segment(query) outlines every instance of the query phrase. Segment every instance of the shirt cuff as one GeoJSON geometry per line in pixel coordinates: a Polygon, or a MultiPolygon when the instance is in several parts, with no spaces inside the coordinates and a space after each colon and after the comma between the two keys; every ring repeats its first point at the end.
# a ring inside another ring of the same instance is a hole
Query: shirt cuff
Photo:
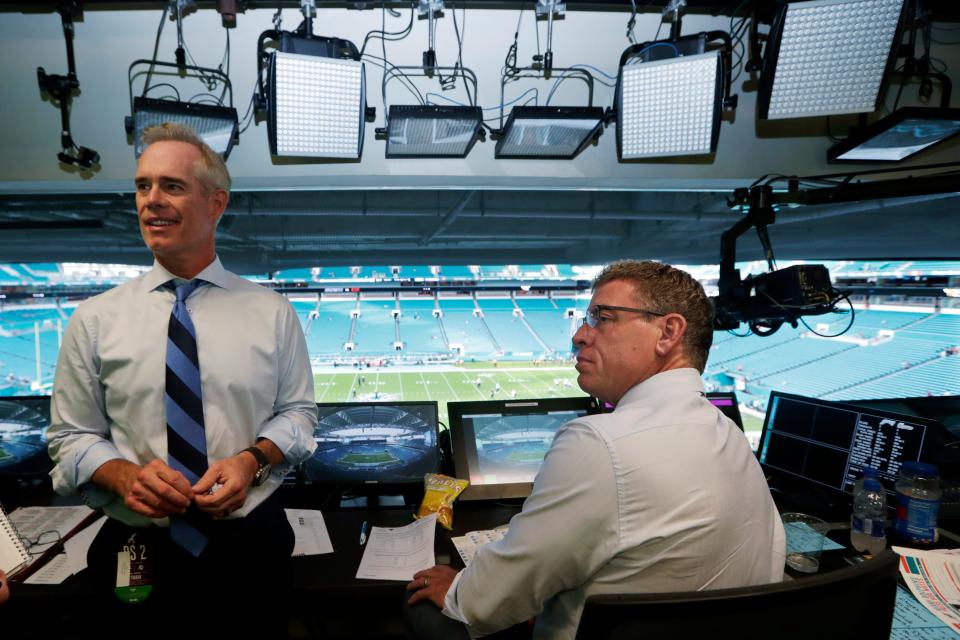
{"type": "Polygon", "coordinates": [[[459,582],[465,571],[462,570],[457,572],[446,594],[442,611],[445,616],[461,622],[469,627],[469,623],[458,605],[456,593],[459,582]]]}
{"type": "Polygon", "coordinates": [[[285,465],[292,466],[301,463],[311,456],[316,447],[316,443],[312,437],[312,429],[310,429],[311,435],[306,438],[303,434],[303,430],[299,428],[292,417],[280,414],[274,417],[266,423],[257,435],[257,439],[264,438],[269,440],[283,453],[285,465]]]}
{"type": "Polygon", "coordinates": [[[77,456],[77,460],[74,479],[74,486],[78,491],[87,485],[91,485],[92,475],[104,464],[115,459],[125,459],[120,454],[115,445],[110,440],[98,440],[77,456]]]}
{"type": "Polygon", "coordinates": [[[92,482],[88,482],[78,487],[78,492],[86,505],[92,509],[100,509],[105,507],[116,499],[118,495],[111,491],[97,485],[92,482]]]}

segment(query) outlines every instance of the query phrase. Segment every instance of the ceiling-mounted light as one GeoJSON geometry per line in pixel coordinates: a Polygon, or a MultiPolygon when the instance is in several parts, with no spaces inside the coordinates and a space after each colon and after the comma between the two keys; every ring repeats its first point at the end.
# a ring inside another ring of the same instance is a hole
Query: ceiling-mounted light
{"type": "MultiPolygon", "coordinates": [[[[422,105],[389,105],[385,127],[376,129],[377,138],[386,140],[385,157],[390,158],[465,158],[477,141],[485,139],[482,109],[474,104],[468,105],[422,105]]],[[[464,67],[435,67],[392,66],[385,73],[383,85],[385,103],[387,86],[393,79],[404,79],[409,83],[411,77],[420,76],[431,78],[438,74],[447,74],[447,78],[462,78],[467,98],[472,104],[477,94],[477,83],[475,73],[464,67]]]]}
{"type": "Polygon", "coordinates": [[[133,101],[132,130],[127,131],[133,135],[135,155],[139,157],[143,153],[142,135],[146,128],[168,122],[174,122],[188,126],[209,146],[226,160],[235,144],[239,141],[237,111],[230,107],[137,97],[133,101]]]}
{"type": "Polygon", "coordinates": [[[434,105],[390,105],[388,116],[386,158],[464,158],[482,136],[482,111],[481,107],[434,105]]]}
{"type": "Polygon", "coordinates": [[[899,162],[960,134],[960,108],[905,107],[852,135],[828,150],[828,162],[899,162]]]}
{"type": "Polygon", "coordinates": [[[720,108],[720,73],[719,52],[714,52],[622,67],[620,72],[617,135],[619,159],[628,159],[713,153],[719,134],[720,108]]]}
{"type": "Polygon", "coordinates": [[[591,143],[596,141],[602,133],[605,115],[601,107],[587,107],[519,106],[513,108],[496,144],[495,157],[499,159],[573,159],[591,143]]]}
{"type": "Polygon", "coordinates": [[[359,159],[363,148],[365,114],[365,67],[359,60],[331,58],[278,51],[273,54],[270,69],[269,117],[268,126],[271,154],[279,156],[296,156],[359,159]]]}
{"type": "Polygon", "coordinates": [[[239,144],[238,114],[232,103],[232,85],[226,74],[218,70],[153,60],[136,60],[130,66],[128,72],[128,83],[131,105],[131,115],[125,118],[125,128],[133,143],[136,157],[140,156],[144,150],[142,135],[147,128],[169,122],[181,124],[189,127],[209,146],[226,160],[235,144],[239,144]],[[172,98],[161,99],[146,97],[146,93],[157,87],[165,87],[177,92],[176,87],[170,83],[175,80],[180,81],[185,78],[206,83],[207,88],[212,84],[223,86],[219,99],[207,91],[199,95],[212,102],[186,102],[172,98]],[[143,95],[133,97],[133,83],[140,74],[146,74],[143,95]],[[163,81],[151,85],[151,79],[161,77],[163,81]],[[165,67],[172,71],[164,71],[165,67]]]}
{"type": "Polygon", "coordinates": [[[777,119],[872,112],[876,109],[884,79],[892,63],[898,43],[904,0],[814,0],[786,4],[780,9],[773,23],[764,59],[758,94],[759,116],[763,119],[777,119]]]}
{"type": "Polygon", "coordinates": [[[305,0],[300,5],[306,19],[295,33],[276,30],[263,32],[258,40],[259,75],[255,100],[258,111],[267,111],[268,133],[271,154],[278,156],[324,158],[346,160],[359,160],[363,149],[365,122],[373,120],[374,110],[366,107],[365,69],[356,46],[350,41],[336,38],[313,36],[312,31],[314,2],[305,0]],[[267,53],[265,48],[267,40],[272,40],[277,50],[267,53]],[[269,78],[265,87],[263,82],[264,70],[269,78]]]}

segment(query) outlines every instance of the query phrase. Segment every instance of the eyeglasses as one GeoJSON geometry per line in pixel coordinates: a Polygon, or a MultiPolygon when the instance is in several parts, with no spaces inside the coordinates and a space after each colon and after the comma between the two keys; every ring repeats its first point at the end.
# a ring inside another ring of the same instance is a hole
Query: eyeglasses
{"type": "Polygon", "coordinates": [[[604,318],[599,314],[610,311],[620,311],[634,313],[639,313],[662,317],[668,314],[644,309],[606,305],[596,305],[587,309],[586,314],[583,319],[583,324],[595,329],[602,323],[612,320],[612,318],[604,318]]]}

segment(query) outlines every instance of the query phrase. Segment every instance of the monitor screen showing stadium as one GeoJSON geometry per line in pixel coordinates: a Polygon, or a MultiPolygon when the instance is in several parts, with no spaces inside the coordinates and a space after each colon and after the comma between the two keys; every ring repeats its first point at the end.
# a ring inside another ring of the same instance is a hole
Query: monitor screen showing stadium
{"type": "Polygon", "coordinates": [[[394,402],[396,403],[324,404],[318,403],[319,420],[314,432],[317,449],[304,466],[306,477],[311,483],[326,483],[343,485],[423,483],[424,474],[437,472],[439,468],[439,449],[437,445],[438,407],[436,402],[394,402]]]}
{"type": "Polygon", "coordinates": [[[469,479],[471,484],[459,498],[464,500],[513,498],[529,496],[533,481],[558,429],[568,421],[581,416],[598,412],[598,402],[590,397],[510,401],[453,402],[448,404],[453,454],[457,477],[469,479]]]}
{"type": "Polygon", "coordinates": [[[743,431],[743,423],[739,408],[739,404],[735,392],[708,392],[706,395],[707,399],[727,417],[729,418],[743,431]]]}
{"type": "Polygon", "coordinates": [[[800,478],[815,484],[849,494],[867,466],[878,469],[881,481],[891,495],[902,461],[928,461],[928,454],[936,448],[937,432],[943,427],[934,421],[883,410],[870,409],[855,405],[781,393],[774,391],[771,395],[758,451],[759,460],[766,469],[800,478]]]}
{"type": "Polygon", "coordinates": [[[31,397],[0,397],[0,475],[30,475],[46,473],[52,467],[47,452],[46,431],[50,422],[50,396],[33,396],[31,397]]]}

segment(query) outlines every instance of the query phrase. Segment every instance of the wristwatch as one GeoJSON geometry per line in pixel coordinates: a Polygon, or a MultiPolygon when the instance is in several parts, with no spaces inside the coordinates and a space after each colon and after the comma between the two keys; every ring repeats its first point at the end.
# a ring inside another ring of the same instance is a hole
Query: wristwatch
{"type": "Polygon", "coordinates": [[[249,452],[255,457],[258,463],[258,467],[250,486],[259,486],[263,484],[270,475],[272,468],[265,453],[257,447],[253,446],[243,450],[239,453],[249,452]]]}

